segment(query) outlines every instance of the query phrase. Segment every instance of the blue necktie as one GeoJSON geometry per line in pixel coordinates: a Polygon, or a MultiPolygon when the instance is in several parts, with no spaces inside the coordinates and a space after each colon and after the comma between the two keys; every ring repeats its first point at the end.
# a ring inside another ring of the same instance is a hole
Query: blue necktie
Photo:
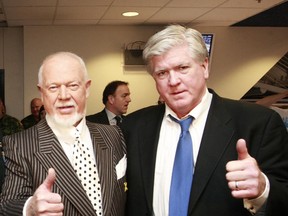
{"type": "Polygon", "coordinates": [[[194,164],[193,157],[192,140],[190,135],[189,128],[193,120],[191,116],[186,119],[180,121],[171,116],[170,117],[172,120],[180,124],[181,128],[181,132],[176,151],[174,162],[173,171],[170,188],[169,209],[169,216],[187,216],[190,196],[191,187],[192,185],[194,164]]]}

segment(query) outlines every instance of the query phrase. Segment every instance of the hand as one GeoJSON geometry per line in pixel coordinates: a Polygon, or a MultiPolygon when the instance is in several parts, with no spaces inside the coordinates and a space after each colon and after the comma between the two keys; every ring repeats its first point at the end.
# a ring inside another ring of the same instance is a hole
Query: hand
{"type": "Polygon", "coordinates": [[[62,202],[61,201],[61,197],[58,193],[51,193],[52,187],[56,179],[56,174],[54,169],[50,168],[48,171],[48,174],[46,178],[42,184],[38,187],[28,204],[27,211],[26,211],[28,216],[44,216],[49,215],[58,216],[62,216],[64,207],[62,202]]]}
{"type": "Polygon", "coordinates": [[[238,160],[228,162],[226,165],[227,175],[226,173],[226,178],[228,182],[228,186],[231,190],[232,196],[236,198],[242,198],[251,199],[259,197],[263,193],[265,189],[266,183],[265,178],[262,173],[258,165],[256,160],[249,155],[246,145],[246,141],[243,139],[239,139],[237,142],[236,149],[238,153],[238,160]]]}

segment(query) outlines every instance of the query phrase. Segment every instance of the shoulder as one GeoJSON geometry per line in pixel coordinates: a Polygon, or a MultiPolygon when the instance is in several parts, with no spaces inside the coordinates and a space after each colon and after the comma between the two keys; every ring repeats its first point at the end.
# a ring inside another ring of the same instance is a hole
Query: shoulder
{"type": "Polygon", "coordinates": [[[122,149],[124,152],[126,148],[126,146],[123,134],[121,130],[118,126],[112,125],[101,124],[89,122],[87,121],[86,123],[91,135],[92,140],[96,141],[101,146],[104,142],[106,147],[118,149],[122,149]]]}
{"type": "Polygon", "coordinates": [[[3,137],[3,146],[5,145],[10,146],[14,149],[19,149],[17,150],[21,151],[25,149],[28,150],[27,147],[28,143],[29,145],[29,149],[31,149],[34,144],[32,143],[36,143],[38,139],[38,135],[37,130],[33,129],[34,128],[30,128],[28,129],[19,131],[8,135],[3,137]]]}
{"type": "Polygon", "coordinates": [[[96,123],[98,119],[101,119],[107,116],[105,110],[101,110],[103,111],[90,115],[86,116],[86,119],[89,121],[95,122],[96,120],[96,123]]]}
{"type": "Polygon", "coordinates": [[[2,121],[6,121],[10,123],[15,123],[19,124],[21,122],[16,118],[11,116],[6,114],[6,115],[3,116],[2,121]]]}
{"type": "Polygon", "coordinates": [[[32,114],[28,116],[21,120],[21,124],[22,123],[24,128],[26,129],[29,128],[37,123],[32,114]]]}
{"type": "Polygon", "coordinates": [[[22,119],[21,122],[29,121],[33,121],[34,119],[33,115],[31,114],[27,116],[22,119]]]}
{"type": "Polygon", "coordinates": [[[133,119],[141,117],[141,118],[146,117],[151,117],[158,114],[163,113],[164,115],[165,109],[165,105],[164,104],[160,105],[155,105],[146,107],[135,111],[127,115],[126,114],[125,121],[129,119],[133,119]]]}
{"type": "Polygon", "coordinates": [[[251,102],[247,102],[239,100],[230,99],[221,97],[213,93],[213,97],[209,113],[219,119],[233,119],[234,123],[248,125],[248,124],[253,125],[257,125],[260,127],[272,122],[276,125],[283,124],[281,118],[279,114],[273,110],[264,106],[256,104],[251,102]]]}
{"type": "Polygon", "coordinates": [[[118,135],[122,134],[120,128],[114,125],[109,125],[97,123],[92,122],[88,121],[86,123],[89,129],[91,134],[99,134],[103,136],[108,136],[113,134],[115,136],[120,136],[118,135]]]}
{"type": "Polygon", "coordinates": [[[20,121],[16,118],[8,115],[4,115],[2,118],[0,123],[2,130],[3,135],[9,135],[23,130],[23,127],[20,121]]]}
{"type": "Polygon", "coordinates": [[[102,111],[91,115],[86,116],[89,117],[96,117],[106,115],[106,114],[105,110],[104,112],[102,111]]]}
{"type": "Polygon", "coordinates": [[[238,100],[222,97],[218,95],[213,91],[212,90],[213,97],[211,105],[211,107],[216,106],[221,108],[230,110],[236,112],[243,112],[252,113],[256,112],[265,113],[273,113],[273,111],[272,110],[268,108],[255,103],[238,100]]]}
{"type": "Polygon", "coordinates": [[[123,120],[121,128],[125,131],[128,130],[132,129],[133,130],[137,128],[144,128],[151,127],[158,124],[158,123],[162,121],[165,111],[165,106],[164,104],[162,105],[156,105],[143,108],[133,112],[127,115],[126,116],[123,120]]]}
{"type": "Polygon", "coordinates": [[[247,102],[239,100],[228,99],[226,98],[222,98],[221,100],[225,107],[236,114],[238,113],[238,114],[242,113],[254,115],[272,114],[276,112],[274,111],[261,105],[256,104],[251,102],[247,102]]]}

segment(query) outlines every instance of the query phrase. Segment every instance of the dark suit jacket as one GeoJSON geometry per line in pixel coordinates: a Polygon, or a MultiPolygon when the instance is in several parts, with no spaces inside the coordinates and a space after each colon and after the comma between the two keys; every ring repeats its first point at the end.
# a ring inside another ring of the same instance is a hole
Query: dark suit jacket
{"type": "MultiPolygon", "coordinates": [[[[86,119],[91,122],[103,124],[105,124],[109,125],[110,123],[106,112],[104,108],[102,111],[92,115],[86,116],[86,119]]],[[[123,115],[121,115],[122,119],[123,119],[126,117],[123,115]]]]}
{"type": "Polygon", "coordinates": [[[91,122],[103,124],[105,124],[109,125],[110,124],[109,121],[108,117],[104,108],[101,112],[96,113],[92,115],[86,116],[86,119],[91,122]]]}
{"type": "MultiPolygon", "coordinates": [[[[260,167],[269,179],[271,188],[266,207],[266,216],[288,215],[288,134],[282,120],[277,113],[269,109],[253,104],[249,104],[221,98],[214,93],[213,98],[206,123],[196,164],[195,169],[189,207],[189,216],[243,216],[251,214],[243,206],[243,200],[233,198],[225,177],[226,171],[225,167],[227,162],[233,160],[237,160],[236,143],[239,138],[243,138],[247,141],[249,154],[257,160],[260,167]]],[[[122,128],[126,139],[128,156],[128,162],[127,179],[128,183],[127,206],[127,216],[147,216],[153,215],[153,189],[155,161],[160,129],[165,110],[165,105],[159,105],[142,109],[128,115],[123,123],[122,128]]]]}
{"type": "MultiPolygon", "coordinates": [[[[54,168],[56,172],[56,181],[52,189],[56,193],[60,193],[64,207],[64,216],[90,216],[95,215],[92,205],[87,196],[79,180],[63,150],[59,142],[47,124],[46,120],[42,120],[37,125],[22,132],[4,138],[4,148],[7,158],[7,166],[6,177],[1,197],[1,212],[5,215],[22,215],[23,206],[28,197],[31,196],[47,176],[47,172],[50,167],[54,168]]],[[[126,194],[124,191],[124,184],[126,181],[126,175],[118,180],[115,169],[116,166],[126,153],[123,135],[119,128],[115,126],[95,124],[87,121],[88,128],[90,132],[96,156],[97,167],[99,172],[100,180],[102,185],[103,215],[115,216],[124,215],[124,210],[126,198],[126,194]]]]}

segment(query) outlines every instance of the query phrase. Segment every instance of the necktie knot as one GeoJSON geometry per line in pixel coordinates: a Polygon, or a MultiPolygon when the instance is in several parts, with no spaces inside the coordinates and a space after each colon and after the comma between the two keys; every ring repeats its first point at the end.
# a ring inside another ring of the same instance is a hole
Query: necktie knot
{"type": "Polygon", "coordinates": [[[122,117],[117,115],[115,116],[116,122],[116,124],[119,125],[122,123],[122,117]]]}
{"type": "Polygon", "coordinates": [[[79,130],[76,128],[75,131],[75,137],[77,141],[79,140],[80,136],[79,130]]]}
{"type": "Polygon", "coordinates": [[[180,124],[181,128],[181,132],[184,132],[189,131],[189,128],[193,120],[192,116],[190,116],[187,118],[182,120],[178,120],[172,116],[170,115],[169,115],[171,119],[179,124],[180,124]]]}

